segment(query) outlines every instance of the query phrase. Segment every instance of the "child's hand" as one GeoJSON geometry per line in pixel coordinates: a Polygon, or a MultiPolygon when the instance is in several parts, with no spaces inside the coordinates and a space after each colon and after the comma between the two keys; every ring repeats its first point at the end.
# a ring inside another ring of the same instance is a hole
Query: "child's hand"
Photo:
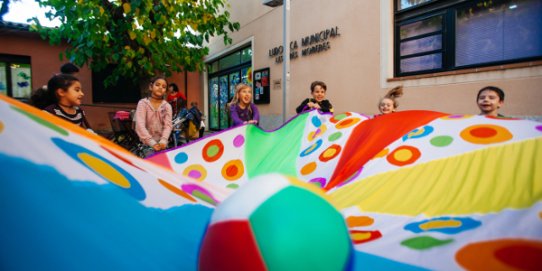
{"type": "Polygon", "coordinates": [[[154,151],[160,151],[162,149],[161,144],[158,144],[158,143],[153,146],[154,151]]]}

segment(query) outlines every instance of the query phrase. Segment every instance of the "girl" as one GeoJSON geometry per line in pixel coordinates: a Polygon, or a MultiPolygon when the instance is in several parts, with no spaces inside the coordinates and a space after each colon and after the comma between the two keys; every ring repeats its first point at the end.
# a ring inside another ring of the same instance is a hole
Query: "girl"
{"type": "Polygon", "coordinates": [[[401,97],[403,93],[403,86],[398,86],[388,91],[388,92],[384,97],[380,99],[378,107],[381,114],[375,115],[375,117],[395,112],[398,106],[398,102],[397,102],[396,98],[401,97]]]}
{"type": "Polygon", "coordinates": [[[43,87],[36,92],[32,99],[32,103],[45,111],[62,118],[72,123],[80,126],[88,130],[92,131],[86,119],[84,111],[80,107],[84,94],[79,81],[76,77],[66,74],[59,74],[52,77],[48,82],[47,88],[43,87]]]}
{"type": "Polygon", "coordinates": [[[296,109],[296,113],[300,113],[314,109],[318,109],[323,112],[328,112],[333,113],[333,107],[329,101],[325,98],[327,87],[325,83],[320,81],[313,81],[310,86],[312,98],[306,98],[296,109]]]}
{"type": "Polygon", "coordinates": [[[150,96],[142,99],[138,102],[135,115],[136,127],[136,132],[141,142],[143,142],[148,148],[144,152],[146,157],[156,151],[166,150],[168,143],[168,139],[172,130],[172,106],[163,99],[168,86],[166,79],[163,77],[154,77],[149,84],[150,96]]]}
{"type": "Polygon", "coordinates": [[[503,90],[497,87],[491,86],[487,86],[479,90],[477,97],[477,104],[480,110],[480,115],[483,115],[497,117],[505,117],[497,112],[504,103],[504,97],[505,95],[503,90]]]}
{"type": "Polygon", "coordinates": [[[252,88],[245,84],[241,83],[235,86],[235,94],[231,101],[228,105],[230,116],[233,122],[233,127],[238,126],[244,124],[253,124],[258,125],[260,118],[258,109],[255,104],[252,103],[252,88]]]}

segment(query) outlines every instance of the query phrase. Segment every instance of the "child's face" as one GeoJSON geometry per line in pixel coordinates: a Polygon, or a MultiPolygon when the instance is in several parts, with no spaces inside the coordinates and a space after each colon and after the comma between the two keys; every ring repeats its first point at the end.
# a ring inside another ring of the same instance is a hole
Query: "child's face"
{"type": "Polygon", "coordinates": [[[387,114],[391,113],[395,111],[395,106],[393,100],[392,100],[388,98],[384,98],[380,101],[379,106],[379,111],[383,114],[387,114]]]}
{"type": "Polygon", "coordinates": [[[324,100],[325,98],[326,92],[327,91],[320,86],[321,85],[316,85],[313,90],[311,94],[312,94],[313,98],[318,102],[320,102],[324,100]]]}
{"type": "Polygon", "coordinates": [[[477,101],[477,103],[482,115],[488,115],[497,116],[497,112],[499,108],[503,105],[503,101],[501,100],[496,92],[492,90],[483,90],[479,95],[477,101]]]}
{"type": "Polygon", "coordinates": [[[247,87],[242,89],[241,89],[238,94],[238,98],[239,102],[245,104],[245,105],[249,104],[252,100],[252,89],[247,87]]]}
{"type": "Polygon", "coordinates": [[[171,96],[172,95],[176,94],[176,92],[173,87],[174,86],[169,86],[168,88],[168,92],[171,96]]]}
{"type": "Polygon", "coordinates": [[[59,103],[63,105],[72,106],[80,106],[83,98],[84,94],[82,90],[81,85],[79,81],[74,81],[68,88],[67,90],[59,89],[58,88],[57,92],[59,99],[59,103]]]}
{"type": "Polygon", "coordinates": [[[151,83],[150,88],[149,86],[151,93],[152,97],[156,98],[157,99],[163,99],[163,97],[165,93],[167,88],[167,84],[165,80],[163,79],[157,79],[155,82],[151,83]]]}

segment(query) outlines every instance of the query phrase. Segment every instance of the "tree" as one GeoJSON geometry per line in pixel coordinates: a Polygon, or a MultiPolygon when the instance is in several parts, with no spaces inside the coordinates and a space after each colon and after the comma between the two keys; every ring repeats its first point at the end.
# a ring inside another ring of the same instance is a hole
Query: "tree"
{"type": "Polygon", "coordinates": [[[131,78],[135,80],[145,79],[162,73],[169,77],[173,72],[201,70],[204,66],[203,57],[207,55],[209,50],[206,44],[210,37],[223,35],[225,45],[233,41],[228,35],[228,30],[232,32],[239,29],[239,23],[229,21],[230,14],[225,8],[226,0],[79,0],[36,0],[42,6],[47,6],[53,9],[45,15],[50,19],[59,18],[62,24],[55,28],[49,28],[41,25],[37,18],[31,19],[35,24],[30,28],[40,33],[42,39],[48,39],[54,46],[66,41],[69,45],[65,52],[61,53],[60,58],[65,57],[79,66],[88,65],[92,70],[99,71],[107,67],[115,67],[106,80],[105,85],[114,84],[120,77],[131,78]]]}
{"type": "MultiPolygon", "coordinates": [[[[0,2],[0,21],[3,21],[3,16],[7,14],[9,12],[9,8],[10,0],[3,0],[1,1],[0,2]]],[[[13,0],[16,1],[18,0],[13,0]]]]}

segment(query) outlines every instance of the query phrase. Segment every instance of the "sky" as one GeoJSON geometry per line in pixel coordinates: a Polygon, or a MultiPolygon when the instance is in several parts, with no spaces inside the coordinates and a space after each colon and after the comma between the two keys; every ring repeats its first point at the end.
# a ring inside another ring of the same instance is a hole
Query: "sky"
{"type": "Polygon", "coordinates": [[[33,0],[21,0],[17,1],[11,1],[9,6],[10,10],[3,18],[6,21],[20,23],[28,23],[27,20],[33,17],[37,17],[42,25],[49,26],[51,27],[60,25],[60,21],[56,20],[52,22],[48,20],[45,16],[47,9],[39,7],[39,4],[33,0]]]}

